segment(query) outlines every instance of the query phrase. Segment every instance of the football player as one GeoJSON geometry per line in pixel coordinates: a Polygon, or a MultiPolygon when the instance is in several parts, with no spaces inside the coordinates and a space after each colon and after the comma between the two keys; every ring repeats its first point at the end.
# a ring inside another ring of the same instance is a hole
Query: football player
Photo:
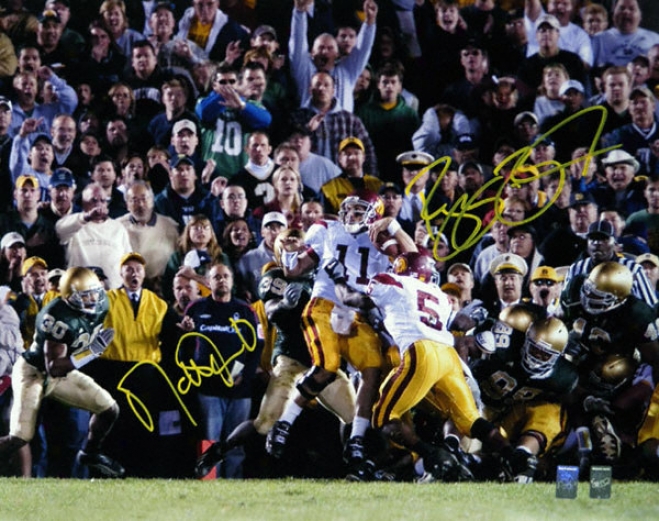
{"type": "MultiPolygon", "coordinates": [[[[576,388],[578,378],[576,366],[564,355],[568,342],[568,330],[563,322],[554,317],[544,317],[532,320],[521,340],[515,333],[508,338],[514,342],[505,348],[497,348],[489,358],[479,360],[472,368],[473,374],[480,386],[482,400],[486,407],[485,416],[501,427],[511,441],[516,445],[515,449],[504,462],[504,479],[522,483],[533,482],[538,462],[537,457],[548,451],[563,432],[562,417],[562,403],[565,397],[576,388]]],[[[522,318],[516,310],[517,318],[522,318]]],[[[527,322],[523,318],[519,323],[527,322]]],[[[511,322],[510,315],[506,319],[511,322]]]]}
{"type": "Polygon", "coordinates": [[[388,269],[391,260],[384,251],[391,251],[392,244],[402,251],[417,251],[413,241],[392,217],[383,217],[384,204],[378,195],[367,190],[357,190],[346,197],[340,206],[339,221],[319,221],[308,230],[306,240],[307,249],[302,253],[286,252],[281,255],[286,277],[297,277],[318,267],[322,268],[317,272],[310,301],[303,312],[302,320],[306,342],[311,354],[312,367],[298,382],[294,398],[289,400],[282,415],[268,435],[265,448],[275,457],[281,457],[292,424],[305,406],[334,381],[343,358],[362,374],[356,400],[356,411],[345,453],[346,462],[352,467],[359,466],[365,459],[364,435],[371,424],[370,419],[384,362],[379,336],[361,314],[342,306],[335,292],[336,280],[344,281],[356,290],[365,291],[370,278],[388,269]]]}
{"type": "Polygon", "coordinates": [[[103,286],[92,270],[80,267],[72,267],[67,270],[60,280],[60,297],[53,300],[38,313],[35,326],[36,331],[32,345],[15,364],[12,374],[12,386],[14,398],[10,421],[10,433],[0,439],[0,454],[8,454],[30,442],[34,435],[41,401],[44,397],[52,398],[73,407],[89,410],[92,414],[85,448],[78,453],[78,462],[95,470],[108,477],[121,477],[125,474],[122,466],[101,452],[101,444],[119,415],[119,407],[109,392],[102,388],[91,378],[78,370],[101,355],[112,340],[114,333],[113,329],[102,329],[103,321],[108,311],[108,302],[103,286]]]}
{"type": "MultiPolygon", "coordinates": [[[[646,409],[647,393],[630,393],[623,391],[610,399],[599,397],[597,388],[593,386],[593,368],[607,368],[612,360],[610,355],[620,355],[622,359],[638,360],[640,364],[634,376],[635,391],[643,391],[643,379],[648,385],[652,381],[644,364],[650,366],[654,383],[659,381],[659,336],[656,314],[652,307],[632,294],[634,281],[632,273],[627,267],[616,262],[605,262],[596,266],[579,284],[572,292],[565,294],[562,302],[565,312],[565,321],[573,326],[571,335],[579,347],[578,359],[580,370],[580,384],[577,407],[570,411],[571,422],[578,425],[583,417],[589,421],[594,440],[593,448],[597,455],[610,464],[616,462],[622,453],[624,442],[624,430],[639,424],[646,409]]],[[[639,433],[639,444],[650,439],[645,425],[639,433]]],[[[624,382],[618,378],[611,382],[615,385],[624,382]]],[[[595,375],[605,376],[601,371],[595,371],[595,375]]]]}
{"type": "MultiPolygon", "coordinates": [[[[283,411],[285,405],[295,388],[296,379],[309,370],[311,360],[301,326],[301,313],[310,299],[313,283],[313,273],[306,273],[296,278],[286,276],[280,264],[282,251],[297,252],[304,250],[304,232],[293,228],[282,231],[275,241],[273,249],[277,263],[267,270],[260,279],[258,289],[259,298],[264,302],[268,320],[275,326],[277,333],[272,355],[272,372],[256,419],[244,422],[233,431],[224,442],[215,442],[198,460],[195,470],[196,477],[204,477],[228,450],[244,443],[255,434],[266,435],[283,411]]],[[[320,403],[335,414],[347,425],[353,422],[355,408],[355,391],[344,372],[338,370],[336,379],[317,396],[320,403]]]]}
{"type": "Polygon", "coordinates": [[[350,305],[364,310],[373,305],[381,311],[386,329],[393,339],[400,352],[400,365],[391,370],[380,387],[380,396],[374,408],[373,423],[376,428],[380,428],[390,440],[415,452],[423,458],[426,473],[421,481],[472,479],[471,473],[460,460],[458,438],[447,439],[438,447],[421,440],[412,427],[402,420],[402,416],[418,404],[431,392],[442,413],[448,416],[461,434],[477,438],[495,450],[505,452],[510,446],[495,426],[481,417],[472,393],[465,377],[462,361],[453,346],[454,337],[446,326],[453,312],[447,298],[437,285],[438,278],[433,257],[425,252],[406,252],[397,257],[393,264],[393,273],[380,273],[370,281],[365,295],[347,288],[342,300],[350,305]]]}

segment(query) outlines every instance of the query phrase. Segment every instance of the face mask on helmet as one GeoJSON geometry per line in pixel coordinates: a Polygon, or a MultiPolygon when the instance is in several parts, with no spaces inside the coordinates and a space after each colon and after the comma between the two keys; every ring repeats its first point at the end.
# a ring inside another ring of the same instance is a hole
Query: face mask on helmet
{"type": "Polygon", "coordinates": [[[62,297],[69,306],[77,310],[87,314],[96,314],[102,309],[106,298],[105,290],[94,272],[85,268],[70,268],[65,274],[60,281],[60,290],[62,297]]]}
{"type": "Polygon", "coordinates": [[[591,314],[595,315],[603,313],[613,309],[622,304],[623,300],[618,300],[614,294],[607,292],[598,290],[596,284],[589,279],[586,279],[583,284],[581,290],[581,304],[585,311],[591,314]]]}
{"type": "Polygon", "coordinates": [[[339,218],[348,233],[355,235],[367,230],[369,225],[378,220],[384,215],[384,204],[380,198],[374,194],[367,194],[368,199],[363,198],[358,195],[348,195],[341,204],[339,214],[339,218]]]}
{"type": "Polygon", "coordinates": [[[632,272],[625,266],[617,262],[612,261],[599,264],[591,271],[581,288],[580,300],[584,310],[591,314],[600,314],[611,310],[623,304],[631,293],[633,282],[632,272]]]}
{"type": "Polygon", "coordinates": [[[537,376],[548,376],[561,355],[568,341],[568,335],[567,328],[560,320],[553,318],[536,322],[529,327],[522,350],[522,358],[521,362],[522,366],[527,373],[537,376]]]}
{"type": "Polygon", "coordinates": [[[597,363],[590,372],[588,378],[590,387],[601,394],[606,395],[613,395],[632,381],[637,369],[637,362],[631,357],[618,354],[610,354],[603,360],[597,363]]]}

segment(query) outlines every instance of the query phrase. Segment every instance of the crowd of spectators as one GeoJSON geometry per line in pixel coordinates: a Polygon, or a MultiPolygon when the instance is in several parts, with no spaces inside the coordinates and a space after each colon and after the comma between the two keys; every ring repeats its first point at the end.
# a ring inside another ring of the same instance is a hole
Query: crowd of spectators
{"type": "MultiPolygon", "coordinates": [[[[93,267],[109,291],[111,308],[107,321],[118,331],[111,349],[87,371],[118,398],[122,414],[108,441],[114,455],[136,476],[191,476],[199,439],[219,439],[252,415],[270,368],[267,321],[257,301],[262,268],[275,260],[274,243],[282,229],[307,230],[318,218],[336,219],[342,199],[363,187],[382,196],[386,210],[419,245],[434,250],[441,278],[461,309],[478,300],[489,315],[526,298],[556,309],[558,295],[534,295],[534,273],[543,265],[569,275],[603,243],[612,244],[609,253],[628,260],[635,276],[634,293],[656,309],[659,268],[659,29],[656,4],[648,0],[186,0],[157,1],[85,0],[4,0],[0,12],[0,284],[0,312],[19,315],[21,339],[0,337],[9,361],[31,344],[37,312],[57,294],[57,280],[71,266],[93,267]],[[228,293],[233,310],[259,332],[257,354],[246,353],[240,383],[230,392],[211,383],[199,390],[200,401],[165,386],[164,373],[175,384],[184,372],[177,361],[186,347],[180,322],[191,302],[228,293]],[[524,261],[504,278],[492,261],[511,252],[524,261]],[[144,410],[137,411],[129,393],[116,391],[130,383],[156,421],[147,430],[144,410]],[[249,303],[260,320],[253,319],[238,301],[249,303]],[[454,219],[466,206],[472,218],[454,219]]],[[[88,413],[45,404],[40,428],[30,448],[8,472],[37,476],[81,476],[74,455],[87,427],[88,413]]],[[[11,363],[0,365],[0,400],[3,434],[9,408],[11,363]]],[[[311,470],[302,464],[293,473],[337,472],[329,457],[311,470]]],[[[262,449],[253,449],[244,475],[258,475],[262,449]]],[[[240,450],[222,475],[243,477],[240,450]]],[[[316,425],[338,421],[314,410],[316,425]]],[[[318,441],[336,451],[325,430],[318,441]]]]}

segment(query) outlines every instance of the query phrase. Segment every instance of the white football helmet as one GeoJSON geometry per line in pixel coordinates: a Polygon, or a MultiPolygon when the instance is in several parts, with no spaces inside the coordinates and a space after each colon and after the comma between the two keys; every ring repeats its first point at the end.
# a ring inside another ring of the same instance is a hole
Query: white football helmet
{"type": "Polygon", "coordinates": [[[355,235],[367,230],[369,225],[383,217],[384,213],[384,202],[377,194],[369,190],[363,189],[359,189],[349,194],[341,203],[339,213],[339,219],[343,224],[348,233],[355,235]],[[359,214],[360,219],[353,219],[359,214]]]}

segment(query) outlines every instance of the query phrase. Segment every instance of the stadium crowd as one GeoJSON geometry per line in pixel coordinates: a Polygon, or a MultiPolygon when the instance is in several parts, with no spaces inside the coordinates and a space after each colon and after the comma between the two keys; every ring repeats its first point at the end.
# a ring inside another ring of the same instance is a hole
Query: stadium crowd
{"type": "Polygon", "coordinates": [[[651,0],[2,0],[0,16],[0,475],[35,477],[245,478],[287,476],[416,481],[498,480],[521,483],[554,478],[558,464],[578,465],[584,477],[592,464],[611,465],[616,479],[659,479],[659,161],[659,9],[651,0]]]}

